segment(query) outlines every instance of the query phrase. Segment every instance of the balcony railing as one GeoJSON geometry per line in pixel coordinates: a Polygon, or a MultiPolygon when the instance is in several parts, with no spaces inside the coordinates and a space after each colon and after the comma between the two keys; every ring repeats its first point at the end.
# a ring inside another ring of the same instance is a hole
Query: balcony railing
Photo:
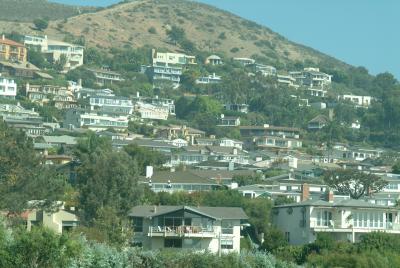
{"type": "Polygon", "coordinates": [[[370,223],[370,221],[368,221],[364,223],[360,223],[360,225],[355,224],[352,220],[344,224],[340,223],[342,222],[337,220],[322,221],[319,225],[317,221],[318,220],[311,220],[310,223],[310,227],[312,228],[316,228],[337,229],[355,229],[376,230],[391,230],[400,231],[400,224],[396,223],[384,222],[385,223],[379,222],[374,222],[370,223]]]}
{"type": "Polygon", "coordinates": [[[156,235],[157,236],[161,235],[164,236],[215,236],[216,232],[212,226],[208,227],[194,226],[176,226],[172,227],[166,226],[150,226],[149,229],[149,235],[152,236],[156,235]]]}

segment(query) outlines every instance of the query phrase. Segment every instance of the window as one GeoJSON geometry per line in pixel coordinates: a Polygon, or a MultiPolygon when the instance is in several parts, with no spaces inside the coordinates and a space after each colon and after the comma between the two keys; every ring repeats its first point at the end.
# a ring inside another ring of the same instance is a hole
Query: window
{"type": "Polygon", "coordinates": [[[319,210],[321,211],[317,211],[317,226],[325,226],[325,227],[329,226],[330,222],[332,219],[332,213],[328,211],[323,211],[319,210]]]}
{"type": "Polygon", "coordinates": [[[135,217],[133,219],[133,224],[134,232],[143,232],[143,218],[135,217]]]}
{"type": "Polygon", "coordinates": [[[221,224],[222,234],[233,234],[233,225],[232,221],[229,221],[223,220],[221,224]]]}
{"type": "Polygon", "coordinates": [[[290,240],[290,232],[285,232],[285,239],[289,244],[290,240]]]}
{"type": "Polygon", "coordinates": [[[167,248],[182,248],[182,239],[165,239],[164,242],[164,247],[167,248]]]}
{"type": "Polygon", "coordinates": [[[221,249],[233,249],[233,240],[221,240],[221,249]]]}

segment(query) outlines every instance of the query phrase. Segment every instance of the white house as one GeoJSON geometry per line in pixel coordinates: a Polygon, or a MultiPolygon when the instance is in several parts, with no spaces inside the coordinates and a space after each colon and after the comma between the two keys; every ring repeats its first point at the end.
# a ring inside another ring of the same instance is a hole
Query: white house
{"type": "Polygon", "coordinates": [[[241,58],[237,57],[232,59],[234,60],[232,61],[238,62],[244,66],[251,65],[251,64],[255,64],[256,61],[254,59],[248,58],[241,58]]]}
{"type": "Polygon", "coordinates": [[[240,126],[240,117],[236,116],[226,116],[223,114],[221,114],[219,121],[218,126],[229,127],[235,127],[240,126]]]}
{"type": "Polygon", "coordinates": [[[338,96],[338,99],[341,100],[350,101],[355,104],[356,107],[360,107],[367,108],[371,105],[371,103],[374,99],[373,97],[369,96],[363,96],[351,95],[353,94],[348,95],[344,94],[346,95],[342,95],[338,96]]]}
{"type": "Polygon", "coordinates": [[[168,53],[170,52],[165,53],[157,52],[154,48],[152,51],[152,55],[153,65],[157,65],[155,64],[160,63],[175,65],[175,64],[180,65],[187,65],[185,64],[193,65],[197,64],[195,56],[185,55],[187,54],[175,53],[168,53]]]}
{"type": "Polygon", "coordinates": [[[8,78],[1,75],[1,72],[0,74],[0,97],[15,99],[15,97],[17,94],[17,85],[14,79],[8,78]]]}
{"type": "Polygon", "coordinates": [[[221,76],[217,76],[214,72],[212,75],[201,77],[196,80],[196,84],[213,84],[222,82],[222,80],[221,76]]]}
{"type": "Polygon", "coordinates": [[[220,59],[222,58],[216,55],[212,55],[208,57],[207,57],[205,61],[205,64],[216,65],[222,65],[223,63],[222,59],[220,59]]]}
{"type": "Polygon", "coordinates": [[[278,73],[277,78],[278,83],[285,85],[289,87],[299,88],[298,87],[298,85],[296,83],[296,79],[289,75],[279,75],[278,73]]]}
{"type": "Polygon", "coordinates": [[[309,68],[305,68],[301,71],[290,72],[290,76],[294,78],[295,79],[297,84],[311,88],[315,88],[322,89],[330,85],[332,81],[332,75],[327,74],[322,72],[320,72],[319,68],[315,68],[307,67],[309,68]]]}
{"type": "Polygon", "coordinates": [[[101,110],[102,113],[109,114],[120,114],[129,115],[133,113],[134,107],[134,106],[131,100],[126,98],[120,97],[108,96],[100,95],[96,95],[94,96],[90,96],[89,101],[89,102],[91,106],[91,110],[95,110],[97,109],[101,110]]]}
{"type": "Polygon", "coordinates": [[[88,68],[87,70],[93,73],[96,78],[96,83],[101,86],[107,85],[111,85],[116,82],[119,82],[124,81],[120,73],[114,72],[109,70],[105,68],[101,69],[92,69],[88,68]]]}
{"type": "Polygon", "coordinates": [[[289,138],[285,137],[273,136],[266,136],[262,137],[258,137],[254,139],[256,146],[257,146],[261,148],[270,148],[289,149],[294,149],[301,148],[302,146],[302,141],[298,139],[289,138]]]}
{"type": "Polygon", "coordinates": [[[39,47],[41,52],[45,54],[50,62],[55,62],[59,61],[62,56],[66,56],[66,63],[64,67],[65,72],[83,65],[84,51],[84,47],[82,46],[64,42],[48,39],[46,35],[42,37],[40,36],[30,36],[26,35],[24,39],[24,44],[26,45],[35,46],[39,47]]]}
{"type": "Polygon", "coordinates": [[[254,64],[254,70],[256,73],[260,73],[264,76],[275,76],[277,73],[277,71],[275,67],[267,65],[259,64],[254,64]]]}
{"type": "Polygon", "coordinates": [[[398,208],[377,205],[361,200],[349,199],[336,202],[332,200],[332,194],[330,193],[327,201],[317,200],[309,200],[298,203],[273,207],[273,224],[284,233],[287,240],[290,244],[297,245],[305,244],[314,242],[318,233],[330,233],[337,240],[341,240],[355,242],[359,241],[362,235],[371,232],[383,232],[395,234],[400,234],[399,213],[398,208]]]}
{"type": "Polygon", "coordinates": [[[141,118],[143,119],[164,120],[168,120],[169,110],[168,106],[161,106],[149,104],[150,103],[137,102],[135,105],[135,111],[139,113],[141,118]]]}
{"type": "Polygon", "coordinates": [[[240,149],[241,151],[243,147],[243,143],[242,141],[226,138],[222,138],[218,140],[218,145],[222,147],[234,147],[240,149]]]}
{"type": "Polygon", "coordinates": [[[76,109],[71,109],[66,112],[64,123],[64,128],[86,128],[95,131],[100,131],[105,130],[111,128],[117,130],[123,131],[127,129],[129,120],[127,116],[119,115],[121,116],[115,116],[103,115],[95,113],[91,113],[83,111],[76,109]]]}
{"type": "Polygon", "coordinates": [[[234,207],[201,207],[179,206],[136,206],[130,211],[128,215],[132,220],[134,228],[134,243],[148,250],[158,250],[168,248],[193,250],[202,252],[207,251],[220,254],[235,252],[240,252],[240,241],[241,221],[248,219],[242,208],[234,207]]]}

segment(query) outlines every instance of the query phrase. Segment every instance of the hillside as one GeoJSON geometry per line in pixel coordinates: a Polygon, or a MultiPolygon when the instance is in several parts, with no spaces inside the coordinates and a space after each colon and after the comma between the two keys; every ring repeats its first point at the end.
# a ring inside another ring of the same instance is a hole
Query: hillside
{"type": "Polygon", "coordinates": [[[0,0],[0,20],[5,21],[13,21],[30,22],[37,18],[48,18],[51,20],[62,19],[78,15],[83,13],[96,11],[97,9],[93,7],[82,7],[72,6],[55,3],[51,3],[46,0],[0,0]]]}
{"type": "MultiPolygon", "coordinates": [[[[93,13],[83,14],[64,20],[53,21],[45,33],[60,38],[68,34],[85,37],[87,45],[100,48],[123,47],[129,46],[138,47],[145,45],[176,51],[178,47],[168,41],[166,30],[175,25],[183,28],[188,39],[196,45],[197,49],[212,53],[221,53],[231,57],[246,57],[257,56],[262,62],[274,64],[278,66],[289,62],[302,61],[323,62],[344,69],[347,65],[315,50],[292,42],[269,29],[225,11],[220,10],[205,4],[181,0],[138,0],[128,3],[124,3],[93,13]],[[149,31],[150,27],[155,29],[149,31]]],[[[23,33],[34,33],[29,24],[23,23],[2,22],[0,26],[0,31],[9,31],[13,30],[23,33]]]]}

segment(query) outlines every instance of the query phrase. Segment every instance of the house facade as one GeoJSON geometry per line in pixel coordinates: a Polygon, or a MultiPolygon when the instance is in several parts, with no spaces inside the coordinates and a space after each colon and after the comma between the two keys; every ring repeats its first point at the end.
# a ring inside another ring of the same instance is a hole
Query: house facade
{"type": "Polygon", "coordinates": [[[66,72],[73,69],[83,65],[84,51],[84,47],[82,46],[64,42],[48,39],[46,35],[44,36],[30,36],[28,35],[24,37],[24,41],[25,45],[27,45],[40,48],[40,51],[45,54],[49,62],[55,62],[59,61],[61,57],[65,57],[66,61],[63,72],[66,72]]]}
{"type": "Polygon", "coordinates": [[[140,118],[142,119],[161,120],[167,120],[169,115],[169,107],[167,106],[161,106],[150,104],[149,103],[137,102],[135,105],[135,111],[140,114],[140,118]]]}
{"type": "Polygon", "coordinates": [[[124,81],[124,80],[121,75],[122,74],[105,69],[86,69],[93,73],[96,78],[96,83],[101,86],[110,85],[111,85],[116,82],[119,82],[124,81]]]}
{"type": "Polygon", "coordinates": [[[103,115],[95,113],[91,113],[79,110],[80,109],[69,109],[66,113],[64,123],[64,128],[86,128],[94,131],[98,131],[105,130],[111,128],[116,130],[123,131],[127,129],[129,120],[127,116],[113,116],[103,115]]]}
{"type": "Polygon", "coordinates": [[[26,62],[27,60],[27,50],[25,46],[24,45],[9,39],[5,38],[5,35],[3,34],[0,39],[0,61],[13,61],[26,62]]]}
{"type": "Polygon", "coordinates": [[[222,82],[222,80],[221,76],[217,76],[214,72],[212,75],[201,77],[196,80],[196,84],[214,84],[222,82]]]}
{"type": "Polygon", "coordinates": [[[234,116],[226,116],[223,114],[221,114],[219,121],[219,122],[218,126],[229,127],[235,127],[240,126],[240,117],[234,116]]]}
{"type": "Polygon", "coordinates": [[[136,206],[129,212],[128,216],[132,219],[134,230],[134,243],[148,250],[158,250],[170,248],[179,249],[193,250],[202,252],[207,251],[218,254],[236,252],[240,252],[240,239],[241,221],[248,218],[242,208],[230,207],[200,207],[178,206],[136,206]]]}
{"type": "Polygon", "coordinates": [[[0,72],[0,97],[14,99],[17,94],[17,85],[14,79],[2,76],[0,72]]]}
{"type": "Polygon", "coordinates": [[[340,100],[349,101],[355,104],[356,107],[368,108],[371,104],[374,99],[373,97],[369,96],[359,96],[350,94],[348,95],[344,94],[346,95],[341,95],[337,98],[340,100]]]}
{"type": "Polygon", "coordinates": [[[30,231],[32,227],[41,225],[54,231],[55,232],[60,234],[71,230],[75,228],[79,225],[79,220],[77,216],[72,211],[68,211],[63,209],[61,209],[56,212],[47,212],[40,210],[35,209],[30,211],[24,214],[27,214],[27,230],[30,231]]]}
{"type": "Polygon", "coordinates": [[[92,96],[90,96],[89,101],[91,108],[92,111],[98,110],[105,114],[114,114],[129,115],[133,113],[134,108],[133,104],[131,100],[126,98],[110,96],[96,95],[92,96]]]}
{"type": "Polygon", "coordinates": [[[328,201],[316,200],[308,200],[303,202],[274,207],[273,212],[273,224],[284,233],[289,244],[296,245],[311,243],[315,241],[318,233],[330,233],[337,240],[357,242],[363,234],[374,232],[383,232],[395,234],[400,234],[399,214],[397,208],[377,205],[360,200],[349,199],[336,202],[328,198],[328,201]]]}

